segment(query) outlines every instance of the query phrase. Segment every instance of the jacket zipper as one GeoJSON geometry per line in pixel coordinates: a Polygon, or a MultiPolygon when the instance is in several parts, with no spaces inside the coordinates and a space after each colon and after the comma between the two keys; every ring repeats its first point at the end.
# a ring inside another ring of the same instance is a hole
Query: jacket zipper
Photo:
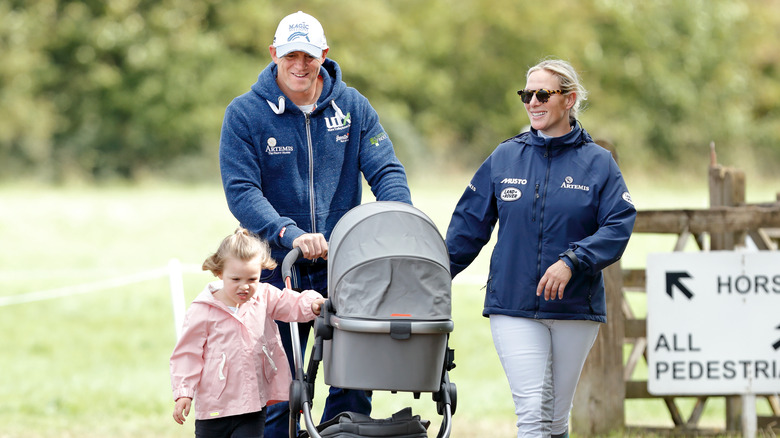
{"type": "Polygon", "coordinates": [[[540,184],[536,182],[535,188],[533,204],[532,213],[532,222],[536,222],[536,215],[537,203],[540,196],[539,192],[540,184]]]}
{"type": "MultiPolygon", "coordinates": [[[[541,263],[542,254],[543,232],[544,214],[546,199],[546,193],[549,182],[550,171],[551,167],[551,157],[552,155],[548,144],[544,156],[547,160],[546,170],[543,185],[544,189],[541,195],[541,203],[539,213],[538,243],[537,254],[537,274],[538,278],[541,278],[541,272],[542,268],[541,263]]],[[[538,312],[542,297],[537,297],[536,303],[537,311],[538,312]]],[[[537,191],[539,186],[537,184],[537,191]]],[[[538,314],[536,316],[538,319],[538,314]]]]}
{"type": "Polygon", "coordinates": [[[309,191],[310,203],[311,225],[311,233],[317,233],[315,210],[314,181],[313,147],[311,132],[311,122],[310,113],[305,113],[307,142],[309,162],[309,191]]]}

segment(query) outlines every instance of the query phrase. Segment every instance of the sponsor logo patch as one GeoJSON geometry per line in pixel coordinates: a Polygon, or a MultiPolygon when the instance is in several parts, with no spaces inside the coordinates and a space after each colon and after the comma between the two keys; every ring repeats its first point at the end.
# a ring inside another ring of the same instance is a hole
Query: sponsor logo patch
{"type": "Polygon", "coordinates": [[[515,201],[521,198],[522,192],[518,188],[514,187],[509,187],[502,190],[500,194],[500,199],[508,202],[515,201]]]}
{"type": "Polygon", "coordinates": [[[270,137],[267,141],[267,146],[265,150],[266,154],[272,155],[291,154],[294,150],[294,146],[281,146],[277,145],[277,141],[274,137],[270,137]]]}
{"type": "Polygon", "coordinates": [[[349,113],[343,116],[338,115],[341,113],[334,115],[334,116],[325,118],[327,128],[329,132],[346,129],[351,126],[351,114],[349,113]]]}
{"type": "Polygon", "coordinates": [[[369,139],[370,143],[374,146],[378,146],[381,141],[388,139],[388,135],[384,132],[382,132],[382,133],[376,136],[369,139]]]}
{"type": "Polygon", "coordinates": [[[572,183],[575,182],[571,176],[566,176],[568,177],[565,177],[564,181],[561,186],[561,188],[566,189],[570,189],[586,191],[590,191],[590,187],[586,185],[576,184],[572,183]]]}
{"type": "Polygon", "coordinates": [[[289,42],[294,41],[297,39],[302,38],[309,42],[311,41],[308,36],[309,32],[309,26],[304,22],[299,23],[293,23],[288,26],[288,31],[291,33],[287,40],[289,42]]]}
{"type": "Polygon", "coordinates": [[[526,179],[516,178],[505,178],[500,182],[503,184],[519,184],[524,185],[528,184],[526,179]]]}
{"type": "Polygon", "coordinates": [[[622,199],[629,203],[629,204],[634,205],[630,194],[627,191],[622,193],[622,199]]]}

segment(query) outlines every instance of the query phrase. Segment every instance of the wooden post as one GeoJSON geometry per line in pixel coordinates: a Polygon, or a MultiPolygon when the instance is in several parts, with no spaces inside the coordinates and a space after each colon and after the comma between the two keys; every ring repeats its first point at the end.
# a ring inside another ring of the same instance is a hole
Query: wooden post
{"type": "MultiPolygon", "coordinates": [[[[623,300],[623,278],[621,265],[619,261],[604,269],[603,274],[605,283],[608,323],[600,326],[598,336],[584,366],[575,395],[571,417],[571,431],[579,436],[604,436],[616,434],[622,437],[625,426],[624,404],[625,398],[625,383],[623,377],[623,349],[625,333],[625,317],[622,310],[623,300]]],[[[617,162],[618,157],[615,148],[611,142],[602,139],[595,142],[610,151],[617,162]]]]}
{"type": "Polygon", "coordinates": [[[624,405],[625,395],[625,383],[623,377],[623,344],[625,332],[625,320],[622,310],[622,269],[619,261],[603,270],[606,290],[608,323],[600,325],[599,334],[585,364],[575,395],[571,418],[571,431],[579,436],[622,436],[625,425],[624,405]]]}
{"type": "MultiPolygon", "coordinates": [[[[714,147],[714,143],[711,143],[711,161],[709,171],[709,187],[710,207],[731,206],[745,205],[746,194],[745,175],[744,171],[737,169],[724,167],[717,164],[714,147]]],[[[733,232],[731,233],[713,233],[711,236],[711,250],[732,250],[736,247],[745,245],[746,232],[733,232]]]]}
{"type": "MultiPolygon", "coordinates": [[[[711,161],[709,171],[709,185],[710,207],[732,206],[743,205],[745,201],[745,175],[743,171],[718,165],[715,152],[715,145],[711,142],[710,147],[711,161]]],[[[738,396],[727,396],[726,401],[726,430],[730,432],[742,431],[742,398],[738,396]]],[[[714,250],[734,250],[736,246],[743,246],[745,239],[745,232],[734,232],[730,233],[711,233],[710,248],[714,250]]]]}

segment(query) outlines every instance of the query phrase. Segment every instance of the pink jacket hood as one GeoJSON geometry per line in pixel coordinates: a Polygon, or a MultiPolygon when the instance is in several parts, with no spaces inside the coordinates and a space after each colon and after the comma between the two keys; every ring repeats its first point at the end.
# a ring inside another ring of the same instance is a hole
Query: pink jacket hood
{"type": "Polygon", "coordinates": [[[183,324],[183,330],[170,359],[171,382],[174,400],[183,397],[193,397],[196,419],[208,419],[259,411],[268,404],[287,400],[291,375],[275,320],[303,322],[315,319],[310,304],[321,295],[314,291],[295,292],[288,289],[281,290],[268,284],[261,283],[256,294],[235,313],[212,295],[223,286],[222,280],[209,283],[193,302],[187,311],[183,324]]]}

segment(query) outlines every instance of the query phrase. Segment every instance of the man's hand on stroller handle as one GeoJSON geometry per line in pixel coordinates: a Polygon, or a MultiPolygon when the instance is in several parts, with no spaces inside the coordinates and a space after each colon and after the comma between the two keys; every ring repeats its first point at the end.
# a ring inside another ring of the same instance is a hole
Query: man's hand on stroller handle
{"type": "Polygon", "coordinates": [[[327,260],[328,252],[328,244],[322,233],[307,233],[296,238],[293,242],[293,248],[299,247],[302,251],[303,257],[312,260],[319,258],[327,260]]]}

